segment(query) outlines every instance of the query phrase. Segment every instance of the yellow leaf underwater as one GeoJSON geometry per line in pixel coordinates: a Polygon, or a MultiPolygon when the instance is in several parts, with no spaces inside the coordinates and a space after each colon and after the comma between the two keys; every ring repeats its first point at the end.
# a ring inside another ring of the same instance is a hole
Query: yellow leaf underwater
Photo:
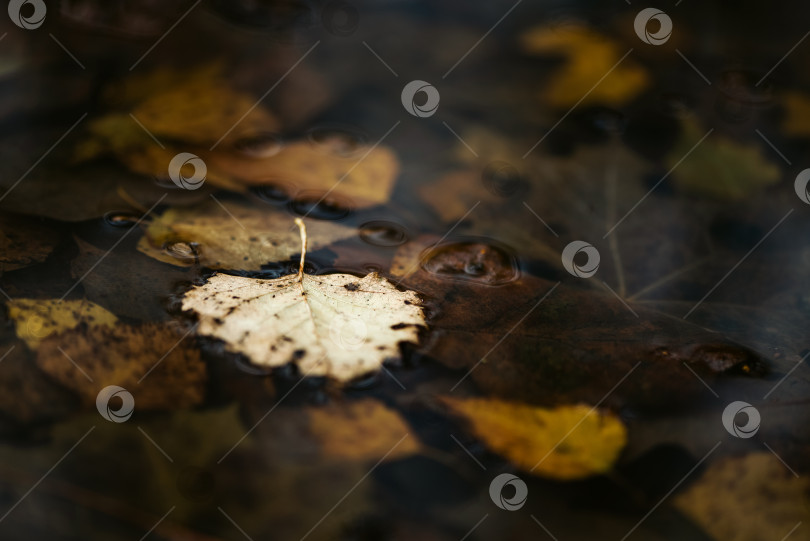
{"type": "MultiPolygon", "coordinates": [[[[260,270],[262,265],[286,260],[299,253],[301,247],[298,232],[291,227],[290,217],[287,213],[266,205],[252,206],[247,203],[225,200],[219,202],[210,200],[190,207],[170,208],[147,225],[145,234],[138,243],[138,250],[155,259],[178,266],[190,266],[198,259],[201,266],[217,269],[260,270]]],[[[312,248],[317,249],[354,235],[354,229],[335,223],[312,221],[309,227],[312,248]]]]}
{"type": "Polygon", "coordinates": [[[342,403],[332,403],[325,407],[314,407],[306,409],[309,430],[314,438],[320,443],[323,454],[341,460],[377,460],[384,457],[389,460],[401,458],[419,452],[420,447],[417,439],[409,434],[410,429],[397,412],[372,398],[342,403]]]}
{"type": "MultiPolygon", "coordinates": [[[[170,72],[166,69],[129,79],[115,87],[117,93],[108,93],[125,111],[108,114],[92,121],[89,128],[90,137],[77,151],[78,159],[88,159],[106,151],[110,152],[129,166],[135,166],[139,172],[142,168],[135,157],[147,147],[161,148],[143,128],[165,143],[177,141],[195,145],[209,146],[219,141],[230,128],[237,126],[222,142],[227,143],[241,134],[253,134],[260,131],[279,131],[280,125],[274,114],[260,105],[256,106],[256,97],[235,90],[225,81],[222,65],[215,63],[181,71],[170,72]]],[[[153,173],[164,175],[169,162],[161,163],[153,173]]]]}
{"type": "Polygon", "coordinates": [[[764,156],[761,143],[742,144],[718,133],[712,133],[702,142],[698,144],[707,132],[694,117],[685,117],[682,121],[682,134],[666,158],[667,166],[672,170],[673,183],[680,189],[693,194],[724,200],[740,200],[778,182],[781,174],[780,169],[764,156]]]}
{"type": "Polygon", "coordinates": [[[627,440],[626,428],[615,414],[596,411],[585,405],[561,406],[550,409],[492,399],[457,399],[444,397],[443,401],[452,412],[467,420],[474,434],[491,450],[508,459],[521,469],[540,476],[563,480],[579,479],[609,471],[617,459],[627,440]]]}
{"type": "Polygon", "coordinates": [[[561,27],[543,26],[530,30],[521,36],[521,46],[527,53],[539,55],[560,55],[564,57],[564,63],[554,75],[543,93],[543,100],[554,107],[567,108],[579,103],[597,103],[612,106],[620,106],[630,101],[642,92],[649,84],[649,77],[644,69],[630,59],[621,59],[625,52],[617,43],[583,25],[573,24],[561,27]]]}
{"type": "Polygon", "coordinates": [[[222,177],[233,179],[240,185],[252,185],[275,184],[294,188],[287,195],[294,197],[303,192],[328,192],[335,196],[347,198],[350,205],[358,207],[366,207],[384,203],[388,201],[399,171],[399,163],[394,153],[386,147],[362,145],[348,153],[344,152],[338,147],[319,145],[306,141],[296,141],[284,146],[276,153],[266,157],[245,155],[225,150],[202,154],[208,167],[222,177]]]}
{"type": "Polygon", "coordinates": [[[90,327],[97,326],[105,326],[112,327],[117,321],[116,316],[97,304],[84,300],[32,299],[21,299],[12,299],[7,304],[10,318],[14,323],[17,336],[24,341],[32,349],[36,349],[42,340],[48,336],[75,328],[82,323],[90,327]]]}
{"type": "Polygon", "coordinates": [[[674,498],[675,506],[691,518],[715,539],[727,541],[756,541],[771,538],[807,539],[807,522],[810,518],[808,510],[808,494],[810,490],[810,482],[803,478],[796,478],[775,455],[765,451],[738,457],[728,457],[711,464],[698,480],[674,498]],[[805,523],[797,530],[796,524],[805,523]]]}

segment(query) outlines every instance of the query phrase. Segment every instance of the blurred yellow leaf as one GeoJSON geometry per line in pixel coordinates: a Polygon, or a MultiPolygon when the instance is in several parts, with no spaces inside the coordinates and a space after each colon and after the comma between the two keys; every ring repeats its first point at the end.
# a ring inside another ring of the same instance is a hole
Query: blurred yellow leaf
{"type": "Polygon", "coordinates": [[[107,326],[112,327],[117,321],[116,316],[97,304],[84,300],[32,299],[19,298],[10,300],[7,304],[10,319],[14,322],[16,334],[21,339],[32,349],[36,349],[43,339],[51,335],[75,328],[82,323],[90,327],[97,326],[107,326]]]}
{"type": "Polygon", "coordinates": [[[400,458],[419,452],[420,447],[417,439],[409,434],[410,429],[397,412],[372,399],[364,399],[340,404],[332,403],[325,407],[306,408],[309,430],[312,435],[321,445],[322,453],[336,459],[355,460],[377,460],[385,456],[390,460],[400,458]]]}
{"type": "Polygon", "coordinates": [[[549,409],[492,399],[465,399],[443,398],[453,412],[466,420],[474,433],[491,450],[505,457],[521,469],[540,476],[564,480],[578,479],[606,472],[611,469],[627,440],[626,428],[615,414],[596,411],[585,405],[561,406],[549,409]]]}
{"type": "MultiPolygon", "coordinates": [[[[150,136],[149,132],[163,143],[181,142],[193,145],[211,146],[233,128],[222,143],[226,143],[239,136],[264,131],[274,132],[280,129],[279,121],[272,112],[257,104],[257,98],[234,89],[225,80],[221,63],[213,63],[178,72],[168,72],[164,69],[126,80],[114,87],[118,96],[112,96],[125,111],[108,114],[92,121],[89,126],[90,138],[77,148],[77,159],[88,159],[106,151],[113,154],[134,170],[141,172],[146,165],[138,154],[146,148],[161,148],[150,136]]],[[[168,163],[150,164],[155,168],[151,173],[165,175],[168,163]]]]}
{"type": "MultiPolygon", "coordinates": [[[[763,451],[739,457],[728,457],[711,464],[698,480],[674,498],[675,506],[696,522],[715,539],[727,541],[757,541],[776,537],[787,539],[799,522],[806,523],[810,518],[807,507],[810,484],[805,478],[797,478],[770,452],[763,451]]],[[[807,525],[803,524],[796,532],[795,539],[807,539],[807,525]]]]}
{"type": "Polygon", "coordinates": [[[393,151],[386,147],[362,145],[348,153],[335,146],[318,145],[305,141],[298,141],[286,145],[275,154],[267,157],[253,157],[226,150],[201,154],[210,170],[223,177],[236,180],[238,184],[254,185],[273,184],[292,187],[294,191],[290,196],[303,192],[330,192],[334,195],[348,198],[347,205],[365,207],[388,202],[399,172],[399,162],[393,151]]]}
{"type": "Polygon", "coordinates": [[[715,133],[710,134],[705,140],[692,150],[707,132],[694,117],[685,117],[682,121],[682,134],[666,158],[668,168],[673,170],[672,175],[674,184],[680,189],[697,195],[726,200],[739,200],[779,181],[781,169],[764,157],[762,145],[757,143],[745,144],[737,142],[725,136],[715,133]]]}
{"type": "Polygon", "coordinates": [[[783,98],[783,104],[785,112],[782,127],[783,131],[786,135],[797,136],[810,136],[810,97],[805,94],[797,92],[787,92],[783,98]]]}
{"type": "Polygon", "coordinates": [[[648,86],[649,78],[645,70],[631,59],[620,60],[625,52],[615,42],[583,25],[573,24],[561,27],[542,26],[530,30],[521,36],[521,47],[530,54],[547,55],[560,55],[564,57],[564,64],[552,77],[543,95],[544,101],[555,107],[563,108],[572,107],[582,99],[584,103],[598,103],[613,106],[620,106],[632,100],[648,86]]]}

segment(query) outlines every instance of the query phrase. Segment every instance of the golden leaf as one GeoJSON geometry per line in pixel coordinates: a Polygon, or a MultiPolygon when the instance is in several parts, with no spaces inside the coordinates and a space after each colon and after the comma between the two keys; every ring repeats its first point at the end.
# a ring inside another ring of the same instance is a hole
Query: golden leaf
{"type": "Polygon", "coordinates": [[[537,475],[563,480],[578,479],[609,471],[618,457],[627,440],[626,429],[618,417],[610,413],[596,411],[585,405],[561,406],[550,409],[492,399],[457,399],[445,397],[443,401],[456,414],[464,418],[470,425],[474,433],[490,449],[508,459],[521,469],[537,475]]]}
{"type": "Polygon", "coordinates": [[[643,91],[649,84],[649,77],[642,67],[629,59],[621,60],[624,53],[615,42],[583,25],[574,24],[562,27],[552,27],[544,26],[532,29],[520,37],[523,50],[532,54],[559,54],[565,58],[564,64],[552,78],[543,94],[543,100],[554,107],[567,108],[580,103],[597,103],[613,106],[620,106],[630,101],[643,91]]]}
{"type": "Polygon", "coordinates": [[[14,323],[17,336],[24,341],[32,349],[36,349],[42,340],[51,335],[72,329],[82,324],[89,326],[107,326],[112,327],[117,321],[116,316],[97,304],[84,300],[32,299],[19,298],[11,300],[7,304],[10,318],[14,323]]]}

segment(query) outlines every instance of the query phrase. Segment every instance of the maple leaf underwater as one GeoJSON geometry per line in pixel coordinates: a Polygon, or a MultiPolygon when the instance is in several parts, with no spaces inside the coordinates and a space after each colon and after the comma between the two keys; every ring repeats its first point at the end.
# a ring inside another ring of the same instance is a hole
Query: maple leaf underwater
{"type": "Polygon", "coordinates": [[[419,329],[425,326],[425,315],[420,298],[412,291],[401,291],[375,272],[360,278],[347,274],[308,275],[303,272],[307,244],[306,229],[301,218],[295,218],[301,233],[302,255],[298,274],[272,279],[261,279],[221,274],[213,275],[206,284],[194,288],[185,294],[181,308],[197,313],[199,324],[197,333],[223,340],[229,351],[244,354],[253,364],[275,367],[295,362],[303,375],[329,376],[341,381],[346,381],[379,369],[385,360],[400,357],[399,342],[419,343],[419,329]]]}

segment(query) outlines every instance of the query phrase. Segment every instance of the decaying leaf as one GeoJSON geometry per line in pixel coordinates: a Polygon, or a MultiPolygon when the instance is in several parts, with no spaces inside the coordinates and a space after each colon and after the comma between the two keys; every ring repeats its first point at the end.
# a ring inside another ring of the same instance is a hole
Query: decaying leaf
{"type": "Polygon", "coordinates": [[[722,200],[740,200],[780,180],[780,168],[765,158],[761,144],[743,144],[717,133],[710,134],[705,141],[694,147],[707,132],[694,117],[685,117],[682,121],[682,132],[679,139],[666,158],[669,167],[674,168],[672,175],[674,183],[681,189],[685,191],[722,200]]]}
{"type": "Polygon", "coordinates": [[[172,409],[199,404],[204,398],[206,371],[197,349],[166,325],[151,323],[139,326],[120,324],[113,327],[99,326],[82,327],[50,336],[41,342],[37,351],[37,364],[40,369],[62,385],[76,392],[85,404],[94,403],[100,389],[108,385],[119,385],[132,392],[139,410],[172,409]]]}
{"type": "MultiPolygon", "coordinates": [[[[210,200],[191,207],[169,209],[147,226],[145,236],[138,242],[138,249],[147,255],[164,262],[180,266],[191,266],[197,257],[202,266],[218,269],[259,270],[264,264],[286,260],[300,251],[300,242],[298,233],[290,227],[289,214],[267,206],[259,207],[236,201],[221,201],[222,207],[217,201],[210,200]],[[172,246],[179,244],[195,248],[184,251],[173,250],[172,246]]],[[[317,249],[353,235],[354,230],[343,225],[316,221],[311,224],[309,229],[313,248],[317,249]]]]}
{"type": "Polygon", "coordinates": [[[393,151],[386,147],[363,145],[346,152],[338,146],[317,145],[307,141],[295,141],[282,148],[276,153],[266,157],[248,155],[232,151],[222,151],[203,154],[209,169],[218,172],[221,176],[236,180],[239,185],[261,185],[271,183],[290,185],[295,191],[291,196],[304,192],[329,192],[337,196],[347,198],[351,206],[364,207],[387,202],[389,198],[399,171],[399,163],[393,151]]]}
{"type": "Polygon", "coordinates": [[[693,484],[674,498],[675,506],[701,525],[713,538],[731,541],[752,541],[776,537],[807,539],[807,523],[810,518],[808,511],[808,495],[810,491],[810,483],[804,478],[796,478],[775,455],[765,451],[738,457],[727,457],[711,464],[705,473],[693,484]]]}
{"type": "Polygon", "coordinates": [[[556,107],[565,108],[581,103],[598,103],[614,106],[619,106],[631,100],[649,85],[649,77],[644,69],[629,58],[620,62],[623,52],[615,42],[583,25],[572,24],[561,27],[542,26],[531,30],[521,37],[522,48],[530,54],[557,54],[565,56],[565,63],[551,80],[543,95],[543,100],[556,107]]]}
{"type": "Polygon", "coordinates": [[[59,240],[59,236],[55,230],[42,222],[30,218],[3,213],[0,216],[0,273],[25,267],[45,260],[59,240]]]}
{"type": "Polygon", "coordinates": [[[507,458],[522,470],[541,476],[564,480],[578,479],[606,472],[611,469],[627,440],[627,430],[618,417],[611,413],[595,411],[587,405],[561,406],[549,409],[492,399],[457,399],[445,397],[443,401],[448,405],[452,412],[464,418],[470,425],[474,433],[493,451],[507,458]]]}
{"type": "Polygon", "coordinates": [[[17,336],[25,342],[31,349],[36,349],[42,340],[51,335],[63,332],[74,328],[82,324],[91,327],[101,326],[112,327],[117,321],[116,316],[100,306],[87,300],[29,299],[19,298],[8,302],[9,317],[14,323],[17,336]]]}
{"type": "Polygon", "coordinates": [[[302,253],[299,274],[268,280],[218,274],[211,277],[206,284],[194,288],[185,295],[182,306],[184,310],[192,310],[199,318],[199,333],[222,339],[230,351],[245,354],[254,364],[277,367],[294,361],[304,375],[330,376],[338,380],[345,381],[378,369],[386,359],[399,357],[398,343],[403,342],[418,342],[418,328],[426,323],[420,298],[413,291],[401,291],[375,272],[361,278],[348,274],[309,275],[303,273],[306,245],[303,221],[295,219],[302,231],[302,253]]]}

